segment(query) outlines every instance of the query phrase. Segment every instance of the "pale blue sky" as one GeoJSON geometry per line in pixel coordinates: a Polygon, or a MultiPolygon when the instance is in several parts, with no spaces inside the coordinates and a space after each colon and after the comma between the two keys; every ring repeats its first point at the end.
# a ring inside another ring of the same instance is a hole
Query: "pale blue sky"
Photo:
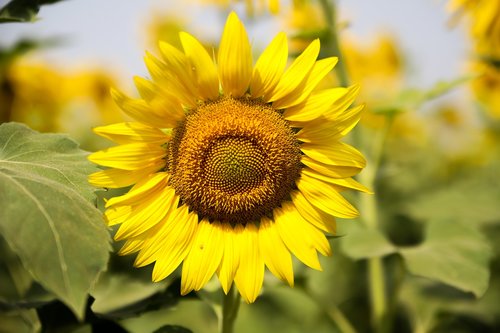
{"type": "MultiPolygon", "coordinates": [[[[208,6],[196,6],[192,0],[186,6],[183,1],[163,0],[68,0],[54,5],[42,7],[39,21],[31,24],[0,24],[0,46],[10,45],[22,36],[45,38],[58,36],[67,38],[67,43],[57,48],[47,50],[37,56],[67,68],[81,68],[90,64],[96,67],[104,67],[123,78],[146,74],[143,59],[145,46],[145,27],[148,19],[154,13],[173,11],[180,11],[193,23],[186,29],[196,35],[203,34],[217,41],[224,20],[217,16],[217,11],[208,6]]],[[[341,20],[350,20],[349,33],[361,39],[370,39],[382,31],[389,32],[397,39],[411,66],[410,84],[423,87],[431,85],[438,80],[456,78],[460,73],[467,58],[467,44],[463,30],[458,27],[450,29],[448,25],[449,15],[444,8],[447,1],[439,0],[341,0],[341,20]]],[[[247,23],[251,38],[254,44],[265,45],[275,33],[277,25],[273,18],[267,17],[262,20],[247,23]]],[[[7,1],[0,0],[0,5],[7,1]]]]}

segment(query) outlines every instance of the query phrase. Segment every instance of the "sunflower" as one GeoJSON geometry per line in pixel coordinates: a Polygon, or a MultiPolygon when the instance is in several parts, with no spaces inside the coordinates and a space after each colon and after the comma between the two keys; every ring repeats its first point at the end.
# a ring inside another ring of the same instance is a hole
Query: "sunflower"
{"type": "Polygon", "coordinates": [[[457,13],[458,16],[463,12],[467,13],[471,19],[471,34],[474,38],[476,51],[482,56],[487,58],[492,57],[496,59],[500,57],[500,1],[490,0],[451,0],[448,6],[450,11],[457,13]]]}
{"type": "Polygon", "coordinates": [[[365,159],[356,149],[340,141],[360,119],[361,106],[348,109],[357,94],[358,86],[315,90],[316,84],[329,73],[337,62],[336,58],[317,59],[321,45],[317,39],[285,70],[288,55],[286,37],[283,33],[278,34],[265,50],[254,65],[247,33],[235,13],[231,13],[227,20],[218,51],[217,66],[199,41],[187,33],[180,32],[183,52],[166,43],[160,43],[162,61],[148,53],[144,59],[152,79],[135,78],[135,83],[142,98],[134,99],[112,89],[112,95],[117,104],[136,121],[95,128],[94,132],[120,145],[91,154],[89,160],[109,168],[90,175],[90,182],[98,187],[117,188],[133,185],[126,194],[109,199],[106,204],[105,219],[110,226],[120,224],[115,236],[116,241],[126,240],[119,253],[123,255],[139,252],[134,265],[139,267],[155,263],[151,279],[158,281],[168,277],[182,263],[181,294],[199,290],[216,274],[226,294],[234,282],[246,302],[253,302],[259,294],[263,281],[265,266],[277,277],[293,286],[292,254],[313,269],[321,270],[317,252],[331,256],[331,249],[325,233],[335,234],[335,217],[354,218],[359,212],[339,193],[347,189],[368,190],[351,178],[365,166],[365,159]]]}

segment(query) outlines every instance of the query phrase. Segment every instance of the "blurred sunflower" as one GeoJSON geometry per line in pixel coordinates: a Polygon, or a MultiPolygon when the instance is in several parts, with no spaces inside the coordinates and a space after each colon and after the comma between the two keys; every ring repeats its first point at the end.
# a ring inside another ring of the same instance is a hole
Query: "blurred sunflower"
{"type": "Polygon", "coordinates": [[[500,1],[494,0],[452,0],[449,4],[449,8],[452,12],[459,13],[464,12],[470,16],[471,22],[471,34],[474,38],[476,43],[476,48],[479,53],[485,56],[489,56],[500,57],[500,1]]]}
{"type": "Polygon", "coordinates": [[[253,66],[250,44],[244,27],[236,15],[230,13],[220,43],[216,67],[210,55],[197,39],[186,33],[179,33],[184,53],[166,43],[160,42],[163,61],[147,53],[145,60],[153,81],[140,78],[134,79],[142,99],[132,99],[117,91],[112,91],[113,98],[123,110],[138,121],[95,128],[96,133],[120,145],[90,155],[90,161],[111,168],[90,175],[90,182],[101,187],[117,188],[135,184],[127,194],[107,200],[105,217],[109,225],[121,224],[115,235],[115,240],[126,240],[120,254],[138,253],[135,266],[144,266],[155,262],[152,279],[157,282],[168,276],[182,263],[181,294],[201,289],[216,272],[226,294],[234,281],[245,301],[253,303],[262,288],[265,265],[277,277],[293,286],[294,278],[291,253],[311,268],[321,270],[317,254],[330,255],[331,249],[325,233],[335,233],[335,217],[354,218],[359,213],[339,192],[349,189],[369,191],[351,178],[365,166],[365,159],[356,149],[339,141],[359,122],[362,106],[348,109],[357,94],[358,86],[314,90],[322,78],[329,73],[337,62],[336,58],[317,59],[321,45],[317,39],[285,70],[288,54],[285,33],[278,34],[253,66]]]}
{"type": "MultiPolygon", "coordinates": [[[[230,4],[239,3],[244,2],[245,4],[247,15],[252,16],[258,13],[262,13],[266,11],[266,10],[272,14],[276,14],[280,12],[280,0],[258,0],[260,1],[252,0],[201,0],[201,2],[210,3],[216,4],[225,8],[228,8],[230,4]]],[[[294,8],[301,5],[306,2],[309,2],[306,0],[293,0],[292,3],[294,8]]]]}
{"type": "Polygon", "coordinates": [[[7,67],[3,76],[0,74],[0,121],[13,121],[22,122],[39,131],[46,132],[64,132],[69,133],[83,145],[88,148],[96,146],[95,137],[89,137],[88,132],[89,127],[104,123],[113,123],[119,121],[123,121],[123,117],[109,95],[109,87],[116,84],[112,74],[100,69],[87,69],[83,71],[66,71],[56,66],[41,62],[22,59],[18,59],[7,67]]]}
{"type": "Polygon", "coordinates": [[[490,117],[497,120],[500,119],[500,67],[494,66],[485,62],[473,62],[473,71],[481,74],[477,78],[473,80],[471,85],[475,96],[480,103],[484,112],[490,117]]]}

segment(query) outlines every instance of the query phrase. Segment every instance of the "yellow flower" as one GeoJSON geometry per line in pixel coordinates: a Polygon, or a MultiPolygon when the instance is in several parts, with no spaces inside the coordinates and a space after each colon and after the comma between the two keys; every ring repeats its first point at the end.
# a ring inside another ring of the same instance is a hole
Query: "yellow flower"
{"type": "Polygon", "coordinates": [[[100,70],[87,70],[79,72],[66,72],[54,66],[43,63],[21,60],[13,63],[6,68],[5,85],[10,89],[5,89],[4,94],[0,94],[0,118],[4,121],[15,121],[22,122],[39,131],[46,132],[68,132],[81,143],[86,140],[89,127],[97,124],[110,123],[124,120],[118,109],[109,96],[109,87],[114,84],[114,80],[110,74],[100,70]]]}
{"type": "Polygon", "coordinates": [[[236,14],[231,13],[226,21],[215,66],[210,53],[192,36],[184,32],[180,34],[183,52],[161,41],[162,61],[149,54],[145,60],[153,81],[136,77],[135,82],[142,99],[132,99],[117,91],[112,92],[114,99],[126,113],[138,121],[96,128],[95,132],[120,145],[90,155],[90,161],[111,168],[90,175],[90,181],[97,186],[115,188],[134,185],[127,194],[112,198],[106,204],[105,218],[110,225],[121,224],[115,235],[115,240],[126,240],[120,254],[139,252],[134,265],[141,267],[155,262],[152,279],[157,282],[168,276],[182,263],[181,294],[200,290],[216,273],[226,294],[234,281],[245,301],[254,302],[262,287],[265,265],[277,277],[293,286],[292,254],[311,268],[321,269],[317,253],[330,256],[331,248],[324,233],[335,233],[335,217],[350,218],[358,217],[358,212],[339,192],[349,189],[368,190],[351,178],[365,166],[365,159],[356,149],[339,141],[359,122],[362,107],[347,109],[354,99],[358,90],[357,86],[314,91],[315,86],[336,64],[337,58],[317,59],[321,45],[317,39],[285,70],[288,55],[286,37],[283,33],[278,34],[253,66],[251,49],[246,31],[236,14]]]}
{"type": "Polygon", "coordinates": [[[322,11],[318,3],[304,1],[304,3],[293,6],[291,11],[287,15],[283,17],[283,23],[285,31],[293,31],[291,32],[297,36],[291,40],[290,49],[292,54],[298,54],[304,50],[313,38],[311,38],[312,34],[318,36],[321,32],[328,28],[322,11]]]}
{"type": "Polygon", "coordinates": [[[497,67],[484,62],[474,62],[473,64],[474,72],[479,73],[481,75],[472,81],[472,89],[476,98],[481,104],[483,110],[491,117],[496,120],[500,119],[500,68],[497,67]]]}
{"type": "MultiPolygon", "coordinates": [[[[280,11],[280,0],[265,0],[267,1],[259,0],[260,1],[252,0],[201,0],[201,2],[210,3],[215,4],[227,8],[232,4],[243,2],[245,2],[246,11],[249,16],[253,16],[257,13],[262,13],[266,11],[266,10],[272,14],[278,14],[280,11]]],[[[294,7],[299,6],[308,1],[306,0],[293,0],[292,4],[294,7]]]]}
{"type": "MultiPolygon", "coordinates": [[[[371,128],[382,128],[387,120],[385,115],[372,112],[377,108],[386,105],[388,101],[394,100],[403,87],[403,61],[401,54],[397,45],[392,37],[387,35],[378,35],[375,39],[368,42],[361,42],[352,37],[344,38],[342,46],[344,57],[348,71],[352,79],[360,84],[363,88],[360,99],[367,102],[368,106],[364,113],[361,121],[364,126],[371,128]]],[[[409,124],[414,125],[414,122],[408,122],[405,116],[398,116],[394,125],[402,125],[403,127],[399,134],[405,133],[404,129],[408,129],[409,124]]],[[[414,132],[407,132],[409,136],[413,136],[414,132]]]]}
{"type": "Polygon", "coordinates": [[[149,19],[146,25],[146,29],[147,45],[152,45],[157,46],[157,41],[161,40],[170,44],[176,47],[181,47],[179,37],[179,33],[187,23],[187,19],[179,15],[180,9],[173,15],[169,13],[163,14],[156,12],[152,14],[152,18],[149,19]]]}
{"type": "Polygon", "coordinates": [[[449,5],[450,10],[456,12],[464,11],[470,16],[471,22],[471,34],[475,39],[476,44],[475,46],[478,52],[483,55],[493,57],[500,57],[500,1],[494,0],[452,0],[449,5]]]}

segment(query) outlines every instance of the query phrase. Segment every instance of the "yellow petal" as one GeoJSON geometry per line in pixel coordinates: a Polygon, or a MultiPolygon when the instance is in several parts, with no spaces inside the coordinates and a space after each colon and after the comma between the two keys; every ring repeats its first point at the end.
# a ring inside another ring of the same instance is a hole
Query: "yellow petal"
{"type": "Polygon", "coordinates": [[[192,246],[184,261],[182,269],[181,286],[181,294],[184,295],[193,290],[200,290],[211,278],[222,261],[223,249],[221,245],[223,241],[223,230],[219,222],[210,223],[208,220],[204,219],[198,225],[195,237],[192,242],[192,246]]]}
{"type": "Polygon", "coordinates": [[[219,82],[216,68],[210,56],[201,43],[195,38],[189,34],[182,31],[179,36],[185,53],[191,65],[191,67],[194,72],[194,77],[196,77],[198,86],[198,91],[202,99],[207,99],[211,100],[216,99],[219,95],[219,82]]]}
{"type": "Polygon", "coordinates": [[[332,234],[336,234],[336,221],[334,217],[319,210],[315,208],[311,205],[300,191],[293,191],[291,194],[292,201],[298,211],[303,218],[310,223],[319,229],[332,234]]]}
{"type": "Polygon", "coordinates": [[[339,116],[343,114],[348,107],[353,104],[359,93],[360,89],[360,84],[355,84],[348,87],[345,95],[336,100],[330,108],[325,112],[324,117],[331,120],[336,120],[339,116]]]}
{"type": "Polygon", "coordinates": [[[322,143],[326,143],[339,140],[353,129],[359,121],[361,117],[361,112],[365,105],[360,105],[349,110],[334,120],[327,119],[322,117],[308,123],[297,133],[296,137],[303,142],[322,143]]]}
{"type": "MultiPolygon", "coordinates": [[[[180,105],[176,105],[175,101],[166,100],[158,105],[151,105],[141,99],[133,99],[126,96],[117,90],[111,89],[111,95],[116,104],[128,115],[138,121],[155,127],[166,128],[171,128],[177,126],[177,119],[172,116],[171,110],[179,111],[180,105]],[[164,106],[173,107],[169,109],[163,109],[164,106]]],[[[179,114],[176,111],[174,115],[179,114]]]]}
{"type": "MultiPolygon", "coordinates": [[[[181,80],[177,76],[178,74],[173,71],[174,68],[170,67],[148,52],[147,51],[144,60],[147,68],[156,85],[156,88],[163,92],[167,92],[174,96],[184,105],[191,107],[195,107],[197,104],[197,86],[192,86],[197,84],[196,79],[189,76],[189,74],[184,75],[184,80],[191,79],[191,85],[187,86],[183,85],[181,80]]],[[[189,69],[192,73],[191,67],[193,66],[189,65],[189,69]]],[[[182,73],[178,75],[183,75],[182,73]]]]}
{"type": "Polygon", "coordinates": [[[197,87],[193,71],[190,66],[189,61],[186,55],[170,44],[160,41],[158,45],[163,56],[163,59],[167,67],[171,72],[176,83],[182,86],[184,93],[183,103],[187,106],[193,108],[197,106],[196,96],[198,96],[197,87]]]}
{"type": "MultiPolygon", "coordinates": [[[[169,118],[174,123],[184,119],[185,115],[184,110],[176,93],[168,90],[152,81],[136,76],[134,79],[136,86],[141,96],[149,105],[155,114],[169,118]]],[[[168,88],[171,88],[171,83],[168,88]]]]}
{"type": "Polygon", "coordinates": [[[338,58],[334,57],[330,57],[317,61],[310,72],[297,88],[284,97],[273,102],[273,108],[279,109],[283,109],[294,106],[303,102],[310,95],[313,90],[318,84],[333,68],[338,61],[338,58]]]}
{"type": "Polygon", "coordinates": [[[343,218],[353,218],[359,216],[358,211],[344,198],[343,198],[333,186],[327,183],[318,180],[302,173],[301,176],[296,182],[298,188],[309,202],[314,206],[328,214],[343,218]]]}
{"type": "Polygon", "coordinates": [[[117,254],[122,255],[128,255],[136,252],[140,250],[144,243],[144,239],[131,239],[127,240],[117,254]]]}
{"type": "Polygon", "coordinates": [[[290,253],[283,242],[279,234],[273,221],[265,217],[263,217],[260,222],[259,231],[259,246],[260,252],[265,264],[273,274],[293,287],[294,283],[294,277],[292,263],[292,259],[290,253]]]}
{"type": "Polygon", "coordinates": [[[264,263],[259,250],[258,229],[253,223],[247,223],[244,230],[238,238],[237,246],[239,247],[240,259],[239,267],[236,273],[234,281],[243,299],[248,303],[253,303],[259,294],[262,287],[264,274],[264,263]]]}
{"type": "Polygon", "coordinates": [[[171,208],[171,206],[176,207],[177,203],[173,197],[174,190],[166,184],[165,185],[154,188],[142,196],[137,196],[132,205],[114,205],[105,210],[104,216],[107,223],[110,226],[123,223],[115,234],[115,239],[118,240],[125,238],[135,237],[145,232],[156,225],[171,208]]]}
{"type": "Polygon", "coordinates": [[[327,182],[331,184],[339,191],[350,189],[358,190],[359,191],[372,194],[372,193],[368,188],[351,178],[332,178],[324,175],[309,168],[302,168],[301,173],[319,180],[327,182]]]}
{"type": "Polygon", "coordinates": [[[315,244],[308,230],[314,227],[302,218],[294,206],[294,205],[289,202],[283,202],[281,208],[275,208],[273,212],[275,222],[277,230],[288,249],[302,262],[312,268],[317,270],[321,270],[321,266],[319,262],[316,250],[317,244],[315,244]]]}
{"type": "Polygon", "coordinates": [[[279,33],[267,47],[258,59],[254,68],[250,85],[250,89],[252,97],[257,98],[266,94],[274,89],[282,77],[284,69],[285,69],[288,57],[288,47],[285,33],[279,33]]]}
{"type": "Polygon", "coordinates": [[[106,204],[106,209],[114,205],[130,205],[134,204],[137,200],[151,192],[157,191],[159,189],[165,188],[168,184],[169,174],[165,172],[159,172],[148,176],[143,179],[135,185],[125,194],[121,196],[114,197],[108,200],[106,204]]]}
{"type": "Polygon", "coordinates": [[[281,79],[273,91],[265,95],[265,102],[272,102],[280,99],[286,96],[297,88],[307,76],[315,64],[320,48],[320,44],[319,39],[316,39],[308,46],[300,56],[296,58],[289,68],[286,70],[281,79]]]}
{"type": "Polygon", "coordinates": [[[125,122],[123,123],[118,123],[106,126],[95,127],[93,131],[97,134],[119,144],[124,144],[134,142],[168,142],[171,136],[166,134],[157,128],[136,122],[125,122]]]}
{"type": "Polygon", "coordinates": [[[164,161],[160,161],[160,163],[154,163],[143,167],[142,169],[133,171],[116,169],[108,169],[97,172],[89,175],[88,180],[91,184],[98,187],[109,188],[119,188],[129,186],[134,184],[143,179],[149,175],[158,171],[164,167],[164,161]]]}
{"type": "Polygon", "coordinates": [[[140,170],[149,165],[158,163],[165,158],[166,150],[158,144],[138,143],[128,143],[130,144],[121,145],[108,148],[89,155],[88,159],[94,163],[104,166],[125,170],[140,170]]]}
{"type": "Polygon", "coordinates": [[[294,106],[286,109],[283,116],[286,120],[294,122],[307,122],[318,118],[328,111],[332,106],[333,104],[347,93],[347,88],[338,87],[336,88],[326,89],[312,94],[309,98],[299,105],[294,106]]]}
{"type": "Polygon", "coordinates": [[[166,222],[174,225],[169,233],[167,233],[165,237],[158,241],[162,242],[164,245],[157,258],[153,271],[153,281],[157,282],[169,276],[181,263],[185,258],[189,250],[195,234],[196,229],[198,225],[197,216],[195,213],[190,213],[183,219],[179,219],[176,221],[170,221],[166,222]]]}
{"type": "MultiPolygon", "coordinates": [[[[160,258],[160,254],[165,248],[174,243],[173,239],[168,243],[164,240],[173,238],[172,234],[176,228],[182,228],[183,223],[188,221],[189,212],[187,206],[182,206],[178,208],[179,198],[176,194],[171,207],[167,211],[163,221],[155,226],[147,232],[137,237],[142,237],[145,239],[144,244],[134,263],[135,266],[140,267],[148,265],[160,258]]],[[[189,231],[187,227],[184,231],[189,231]]]]}
{"type": "Polygon", "coordinates": [[[341,142],[335,142],[328,145],[311,144],[307,143],[301,145],[301,151],[311,158],[319,162],[329,165],[346,166],[364,168],[366,165],[366,160],[360,152],[353,147],[341,142]]]}
{"type": "Polygon", "coordinates": [[[148,102],[155,98],[156,98],[158,89],[155,84],[151,81],[146,79],[139,76],[134,76],[133,80],[134,80],[135,85],[142,99],[143,99],[148,102]]]}
{"type": "Polygon", "coordinates": [[[237,224],[234,228],[228,224],[223,224],[224,242],[220,245],[224,247],[224,252],[222,260],[217,272],[221,285],[226,295],[230,289],[240,262],[240,253],[238,252],[239,248],[236,243],[239,236],[238,235],[242,233],[244,228],[241,224],[237,224]]]}
{"type": "Polygon", "coordinates": [[[231,12],[227,19],[220,43],[218,55],[218,62],[219,76],[224,94],[237,98],[243,96],[247,90],[249,86],[252,74],[252,57],[251,50],[247,34],[243,25],[234,12],[231,12]]]}
{"type": "Polygon", "coordinates": [[[132,237],[138,236],[151,228],[161,221],[172,207],[175,199],[174,198],[175,190],[171,187],[166,187],[158,191],[149,195],[148,197],[133,205],[131,212],[127,219],[121,225],[114,237],[117,241],[132,237]]]}
{"type": "Polygon", "coordinates": [[[353,176],[359,173],[362,169],[362,167],[356,166],[350,166],[330,165],[322,163],[312,159],[307,156],[301,156],[301,162],[305,165],[314,170],[324,175],[334,178],[344,178],[353,176]]]}
{"type": "Polygon", "coordinates": [[[124,222],[130,215],[132,211],[132,207],[130,206],[120,206],[116,207],[111,207],[105,210],[104,217],[106,222],[108,226],[112,226],[124,222]]]}

